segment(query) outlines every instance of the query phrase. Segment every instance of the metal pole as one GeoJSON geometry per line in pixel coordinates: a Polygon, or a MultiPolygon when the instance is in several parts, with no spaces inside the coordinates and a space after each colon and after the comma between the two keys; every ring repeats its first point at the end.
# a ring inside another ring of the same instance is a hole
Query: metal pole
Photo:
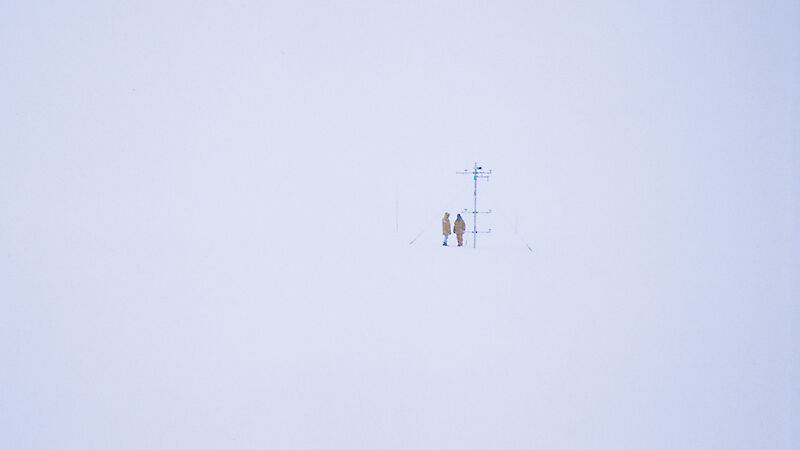
{"type": "Polygon", "coordinates": [[[477,224],[477,162],[475,162],[473,171],[474,179],[474,198],[473,217],[474,215],[473,224],[473,248],[476,248],[477,224]]]}
{"type": "MultiPolygon", "coordinates": [[[[477,165],[475,161],[472,172],[466,169],[455,173],[465,175],[472,174],[473,176],[473,232],[473,248],[476,248],[477,236],[478,233],[491,233],[491,228],[487,231],[477,231],[477,214],[486,214],[491,213],[491,209],[487,211],[477,211],[477,178],[484,178],[488,179],[491,174],[491,170],[484,171],[482,167],[477,165]]],[[[465,213],[470,212],[465,208],[462,212],[465,213]]]]}

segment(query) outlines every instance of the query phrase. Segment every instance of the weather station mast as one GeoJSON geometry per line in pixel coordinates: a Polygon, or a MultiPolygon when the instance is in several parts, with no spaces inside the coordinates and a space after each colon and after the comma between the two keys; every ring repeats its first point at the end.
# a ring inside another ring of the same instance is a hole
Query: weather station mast
{"type": "Polygon", "coordinates": [[[466,175],[473,175],[474,184],[473,197],[473,207],[472,211],[467,210],[466,208],[461,211],[464,213],[473,213],[473,228],[472,232],[473,236],[473,248],[476,248],[476,242],[477,234],[482,233],[491,233],[491,227],[486,231],[478,231],[477,226],[477,214],[487,214],[491,213],[491,208],[487,211],[477,211],[477,182],[479,178],[482,178],[488,180],[492,172],[491,170],[485,170],[475,162],[472,171],[466,169],[455,173],[466,175]]]}

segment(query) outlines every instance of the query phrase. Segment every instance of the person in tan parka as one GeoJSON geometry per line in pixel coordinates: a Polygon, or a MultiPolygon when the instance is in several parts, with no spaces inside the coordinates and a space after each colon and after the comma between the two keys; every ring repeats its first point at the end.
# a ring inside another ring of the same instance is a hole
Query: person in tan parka
{"type": "Polygon", "coordinates": [[[451,229],[449,217],[449,213],[445,212],[444,217],[442,220],[442,225],[443,233],[444,237],[443,246],[447,246],[447,241],[448,237],[451,233],[451,229]]]}
{"type": "Polygon", "coordinates": [[[463,235],[465,231],[466,227],[465,223],[463,219],[460,214],[457,214],[457,217],[454,223],[453,231],[456,235],[458,243],[458,246],[462,246],[463,242],[463,235]]]}

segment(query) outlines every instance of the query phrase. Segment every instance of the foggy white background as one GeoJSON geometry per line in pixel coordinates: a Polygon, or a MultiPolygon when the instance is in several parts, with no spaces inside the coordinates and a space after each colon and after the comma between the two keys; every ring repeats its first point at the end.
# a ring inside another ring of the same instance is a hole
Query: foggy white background
{"type": "Polygon", "coordinates": [[[793,449],[800,446],[798,203],[800,96],[800,6],[795,2],[357,2],[5,2],[0,5],[0,448],[15,449],[209,448],[793,449]],[[475,161],[494,171],[490,182],[480,181],[481,228],[492,228],[475,249],[441,248],[440,217],[471,205],[471,181],[456,173],[475,161]]]}

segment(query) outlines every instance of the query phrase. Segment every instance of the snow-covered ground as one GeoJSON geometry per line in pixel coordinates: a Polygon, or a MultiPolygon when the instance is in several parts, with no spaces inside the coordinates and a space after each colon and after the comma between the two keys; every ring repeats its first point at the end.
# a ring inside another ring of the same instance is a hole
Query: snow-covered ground
{"type": "Polygon", "coordinates": [[[408,4],[293,2],[137,2],[128,6],[98,2],[45,6],[13,1],[0,4],[0,330],[0,449],[790,449],[800,447],[800,292],[798,110],[797,5],[791,2],[645,5],[628,2],[589,6],[521,2],[408,4]],[[476,161],[494,173],[478,185],[481,230],[477,248],[441,247],[440,218],[472,206],[472,179],[455,173],[476,161]]]}
{"type": "Polygon", "coordinates": [[[154,245],[141,238],[112,245],[79,235],[58,235],[62,248],[51,248],[56,242],[17,241],[3,288],[3,441],[6,448],[321,448],[789,448],[796,406],[791,403],[796,371],[788,362],[795,342],[788,339],[790,309],[777,288],[712,271],[663,273],[612,254],[529,251],[502,225],[481,240],[479,249],[440,246],[436,233],[425,233],[410,247],[405,236],[392,234],[364,245],[324,245],[324,232],[311,243],[264,244],[263,239],[190,240],[154,245]]]}

